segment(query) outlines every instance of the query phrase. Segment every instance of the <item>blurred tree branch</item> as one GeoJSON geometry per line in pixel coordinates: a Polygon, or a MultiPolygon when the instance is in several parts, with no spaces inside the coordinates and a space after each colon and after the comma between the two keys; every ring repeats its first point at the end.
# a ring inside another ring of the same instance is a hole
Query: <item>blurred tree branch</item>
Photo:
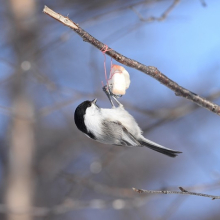
{"type": "MultiPolygon", "coordinates": [[[[108,55],[120,63],[138,70],[145,73],[154,78],[167,87],[174,91],[176,96],[181,96],[195,103],[200,106],[209,110],[219,115],[220,115],[220,106],[207,100],[204,98],[182,87],[175,82],[170,79],[159,71],[156,67],[150,66],[145,66],[145,65],[134,60],[126,57],[122,55],[114,50],[110,48],[106,51],[107,56],[108,55]]],[[[67,17],[55,12],[46,6],[45,5],[43,12],[48,15],[65,25],[69,27],[82,37],[84,41],[85,41],[91,44],[97,48],[102,51],[106,46],[106,45],[101,42],[82,29],[81,29],[79,25],[75,23],[67,17]]]]}
{"type": "MultiPolygon", "coordinates": [[[[147,127],[142,129],[145,132],[147,132],[159,126],[168,122],[170,122],[178,118],[184,117],[185,116],[197,110],[200,107],[197,105],[192,105],[194,104],[188,105],[183,105],[183,104],[179,106],[172,109],[173,110],[167,109],[163,109],[162,113],[164,114],[160,117],[159,116],[160,111],[156,110],[154,112],[155,115],[158,115],[159,120],[147,127]]],[[[208,99],[212,101],[220,97],[220,91],[217,91],[213,93],[205,97],[208,99]]]]}
{"type": "Polygon", "coordinates": [[[87,208],[94,209],[106,209],[110,207],[117,210],[128,209],[139,207],[143,205],[144,205],[144,198],[126,199],[116,199],[106,200],[108,201],[101,199],[93,199],[89,201],[85,201],[75,200],[68,198],[61,204],[54,206],[50,208],[44,207],[30,207],[32,208],[28,211],[12,210],[7,208],[4,204],[0,204],[0,213],[7,213],[20,216],[21,215],[27,214],[33,216],[47,216],[52,214],[55,215],[59,215],[75,210],[83,209],[87,208]]]}
{"type": "Polygon", "coordinates": [[[140,20],[140,21],[145,22],[160,21],[162,21],[166,19],[169,14],[176,6],[180,1],[181,0],[174,0],[173,2],[165,11],[160,17],[156,17],[152,16],[147,18],[144,18],[134,7],[130,7],[133,12],[137,15],[140,20]]]}

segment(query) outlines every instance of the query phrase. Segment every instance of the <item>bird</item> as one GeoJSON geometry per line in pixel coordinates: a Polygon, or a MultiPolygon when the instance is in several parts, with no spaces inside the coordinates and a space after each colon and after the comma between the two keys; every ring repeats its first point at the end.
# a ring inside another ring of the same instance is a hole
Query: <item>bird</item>
{"type": "Polygon", "coordinates": [[[135,120],[131,114],[127,112],[122,104],[118,100],[117,103],[119,104],[118,107],[112,106],[112,108],[100,108],[96,103],[98,99],[95,99],[91,101],[85,101],[78,105],[75,111],[74,116],[75,123],[78,129],[82,132],[88,137],[94,140],[105,144],[122,146],[135,147],[142,147],[144,146],[170,157],[174,157],[183,152],[173,150],[165,147],[147,139],[143,135],[142,131],[135,120]]]}

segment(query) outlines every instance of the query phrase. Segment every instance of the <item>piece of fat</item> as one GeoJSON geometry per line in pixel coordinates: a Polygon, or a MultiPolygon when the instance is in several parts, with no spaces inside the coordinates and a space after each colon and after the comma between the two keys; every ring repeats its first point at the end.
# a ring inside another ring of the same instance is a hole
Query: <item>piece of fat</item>
{"type": "Polygon", "coordinates": [[[130,85],[130,78],[129,74],[124,67],[117,65],[112,65],[111,71],[110,74],[109,84],[111,89],[111,92],[116,95],[124,95],[126,93],[126,89],[128,89],[130,85]]]}

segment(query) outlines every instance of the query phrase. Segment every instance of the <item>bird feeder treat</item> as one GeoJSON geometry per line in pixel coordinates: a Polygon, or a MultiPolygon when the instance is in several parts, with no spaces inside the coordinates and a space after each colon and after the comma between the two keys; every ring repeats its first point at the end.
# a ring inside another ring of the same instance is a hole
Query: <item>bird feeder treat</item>
{"type": "Polygon", "coordinates": [[[110,73],[110,77],[108,82],[110,87],[111,92],[115,95],[124,95],[130,84],[130,78],[129,74],[125,69],[124,67],[117,65],[112,65],[111,71],[110,73]]]}

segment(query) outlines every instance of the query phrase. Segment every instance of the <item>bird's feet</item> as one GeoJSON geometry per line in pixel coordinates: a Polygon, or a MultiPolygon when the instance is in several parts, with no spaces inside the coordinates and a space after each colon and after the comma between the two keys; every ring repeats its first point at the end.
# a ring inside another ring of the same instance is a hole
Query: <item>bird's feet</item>
{"type": "Polygon", "coordinates": [[[122,97],[120,96],[114,95],[109,88],[108,84],[107,86],[106,84],[103,88],[103,90],[107,96],[113,108],[115,108],[115,106],[111,98],[111,97],[116,101],[119,106],[123,107],[123,105],[119,102],[117,98],[122,97]]]}
{"type": "Polygon", "coordinates": [[[107,85],[104,85],[106,86],[102,86],[104,87],[102,88],[105,93],[107,96],[113,108],[115,108],[115,106],[111,98],[111,94],[109,89],[107,85]]]}

